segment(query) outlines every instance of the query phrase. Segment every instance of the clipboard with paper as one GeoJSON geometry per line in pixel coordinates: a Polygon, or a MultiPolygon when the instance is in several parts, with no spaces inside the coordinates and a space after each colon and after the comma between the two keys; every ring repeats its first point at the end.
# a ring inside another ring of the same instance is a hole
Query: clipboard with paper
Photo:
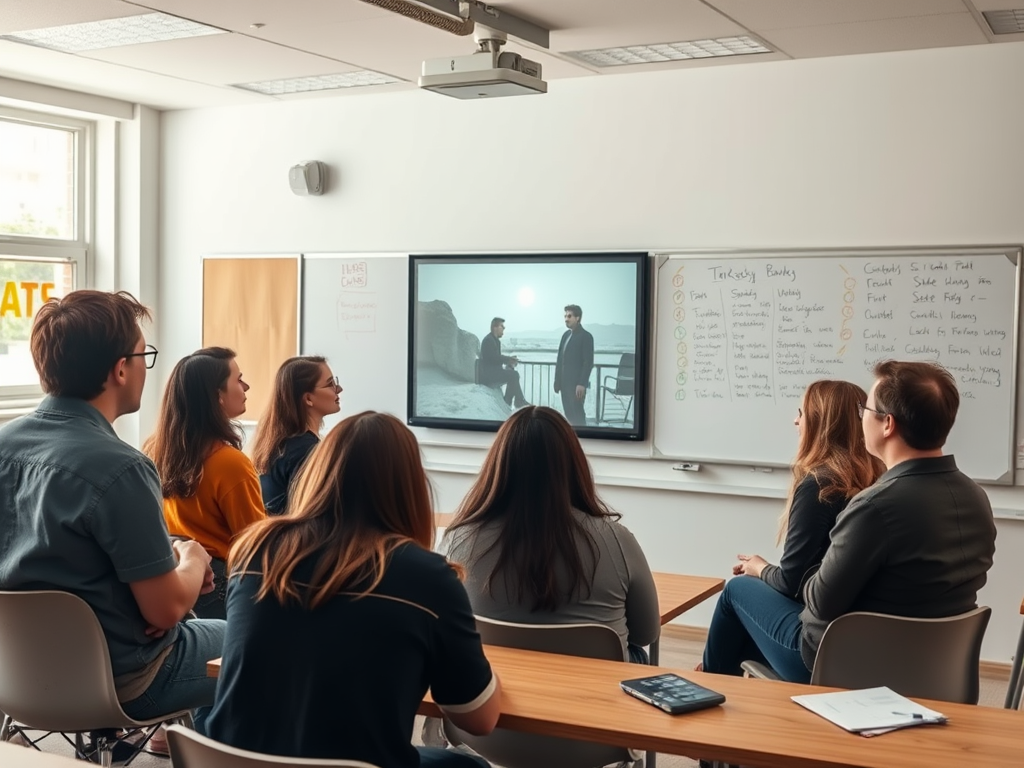
{"type": "Polygon", "coordinates": [[[944,724],[947,720],[943,714],[923,706],[885,687],[793,696],[792,700],[812,712],[851,732],[866,736],[872,736],[902,728],[930,724],[944,724]]]}

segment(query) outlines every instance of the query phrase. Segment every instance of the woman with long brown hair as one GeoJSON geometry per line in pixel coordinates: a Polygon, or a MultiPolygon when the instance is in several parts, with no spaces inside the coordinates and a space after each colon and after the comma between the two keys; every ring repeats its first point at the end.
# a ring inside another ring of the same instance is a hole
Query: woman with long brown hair
{"type": "Polygon", "coordinates": [[[801,587],[807,576],[819,566],[830,544],[829,534],[840,512],[857,493],[874,483],[884,470],[881,462],[867,453],[858,408],[868,397],[862,388],[849,382],[822,380],[808,386],[794,421],[800,439],[788,499],[780,519],[777,543],[784,542],[780,565],[772,565],[759,555],[740,555],[732,573],[740,578],[730,579],[715,609],[702,662],[704,671],[739,675],[741,662],[750,659],[769,663],[782,677],[795,682],[809,682],[810,674],[799,654],[801,587]]]}
{"type": "Polygon", "coordinates": [[[269,514],[282,514],[287,506],[289,486],[300,468],[319,441],[324,417],[339,412],[342,388],[323,356],[298,356],[287,359],[280,367],[275,377],[274,394],[266,413],[262,416],[256,429],[252,452],[254,466],[259,476],[265,508],[269,514]]]}
{"type": "Polygon", "coordinates": [[[618,522],[619,517],[597,496],[590,467],[572,427],[559,413],[548,407],[527,406],[516,411],[500,428],[476,482],[464,499],[444,540],[450,557],[466,568],[466,586],[475,614],[511,622],[553,624],[586,622],[603,623],[616,630],[622,642],[624,655],[635,661],[647,661],[642,648],[658,638],[660,623],[657,596],[649,566],[634,536],[618,522]]]}
{"type": "Polygon", "coordinates": [[[300,471],[291,492],[288,515],[269,518],[245,531],[231,550],[228,598],[228,628],[216,700],[209,722],[209,735],[226,744],[259,752],[293,757],[355,759],[393,768],[487,766],[485,761],[462,753],[413,747],[409,739],[416,711],[428,687],[434,699],[457,726],[482,735],[494,728],[500,709],[499,685],[483,654],[466,593],[453,566],[431,550],[434,532],[430,493],[414,435],[392,415],[366,412],[347,418],[331,430],[300,471]]]}
{"type": "Polygon", "coordinates": [[[144,446],[144,451],[154,462],[161,481],[164,500],[164,516],[170,535],[197,540],[211,554],[215,583],[213,592],[200,596],[193,610],[201,618],[225,618],[226,560],[233,539],[252,523],[265,518],[259,482],[251,461],[241,451],[241,430],[231,421],[244,413],[248,386],[244,381],[233,351],[225,348],[211,347],[202,349],[180,360],[173,369],[164,394],[155,431],[144,446]]]}

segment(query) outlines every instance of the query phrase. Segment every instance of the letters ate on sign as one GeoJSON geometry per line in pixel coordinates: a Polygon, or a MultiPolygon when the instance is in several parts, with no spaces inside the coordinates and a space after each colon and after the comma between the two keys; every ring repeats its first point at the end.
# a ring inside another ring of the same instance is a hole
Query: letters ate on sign
{"type": "Polygon", "coordinates": [[[27,281],[6,281],[3,285],[3,291],[0,297],[0,317],[21,318],[29,318],[33,316],[38,307],[48,301],[55,288],[55,283],[51,282],[27,281]]]}

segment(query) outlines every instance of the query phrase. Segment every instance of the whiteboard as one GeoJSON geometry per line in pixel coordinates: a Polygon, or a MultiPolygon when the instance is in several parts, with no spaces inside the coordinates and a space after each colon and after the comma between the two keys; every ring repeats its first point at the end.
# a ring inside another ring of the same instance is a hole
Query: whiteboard
{"type": "Polygon", "coordinates": [[[955,375],[961,395],[960,411],[945,448],[969,476],[985,482],[1012,483],[1020,248],[953,249],[708,255],[662,255],[657,276],[654,420],[654,455],[717,462],[772,466],[787,466],[795,455],[797,440],[793,421],[805,387],[818,378],[844,379],[870,389],[873,364],[882,359],[931,360],[946,366],[955,375]]]}
{"type": "Polygon", "coordinates": [[[340,414],[325,419],[325,427],[329,429],[342,418],[367,410],[375,410],[394,414],[404,422],[406,418],[408,311],[408,254],[348,254],[307,254],[303,256],[301,319],[301,354],[325,355],[343,389],[340,414]]]}

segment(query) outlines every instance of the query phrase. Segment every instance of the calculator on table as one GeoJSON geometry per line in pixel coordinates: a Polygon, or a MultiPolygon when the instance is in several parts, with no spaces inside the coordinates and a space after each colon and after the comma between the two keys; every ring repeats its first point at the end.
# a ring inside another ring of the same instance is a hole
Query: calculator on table
{"type": "Polygon", "coordinates": [[[680,714],[720,705],[726,700],[724,695],[696,684],[675,674],[668,673],[654,676],[623,681],[619,684],[626,693],[671,714],[680,714]]]}

